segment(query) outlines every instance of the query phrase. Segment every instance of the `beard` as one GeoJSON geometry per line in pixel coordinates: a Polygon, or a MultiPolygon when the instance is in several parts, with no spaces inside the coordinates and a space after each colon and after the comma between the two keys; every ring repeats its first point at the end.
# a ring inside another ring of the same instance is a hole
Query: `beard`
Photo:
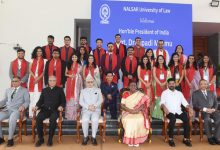
{"type": "Polygon", "coordinates": [[[171,90],[174,90],[176,88],[173,86],[169,86],[170,91],[171,90]]]}

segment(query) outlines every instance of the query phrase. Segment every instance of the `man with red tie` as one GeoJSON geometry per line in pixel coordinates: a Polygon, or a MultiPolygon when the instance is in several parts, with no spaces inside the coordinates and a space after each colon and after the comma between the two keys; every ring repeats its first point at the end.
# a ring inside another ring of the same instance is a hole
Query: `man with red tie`
{"type": "Polygon", "coordinates": [[[115,36],[114,51],[115,54],[120,56],[120,60],[121,60],[125,57],[127,56],[126,47],[125,45],[121,43],[121,35],[120,34],[116,34],[115,36]]]}
{"type": "Polygon", "coordinates": [[[60,58],[60,49],[58,48],[54,50],[52,56],[53,54],[53,58],[47,61],[46,63],[44,75],[45,85],[48,86],[48,81],[50,76],[55,76],[57,81],[56,86],[61,87],[65,88],[63,87],[65,87],[66,76],[65,78],[66,63],[62,60],[60,58]]]}
{"type": "Polygon", "coordinates": [[[122,62],[121,67],[123,74],[123,78],[124,88],[127,88],[128,86],[130,81],[134,81],[137,82],[137,73],[138,61],[137,59],[134,55],[134,48],[131,46],[127,48],[128,56],[123,59],[122,62]]]}
{"type": "Polygon", "coordinates": [[[102,56],[101,63],[101,67],[103,75],[103,82],[107,81],[106,80],[106,76],[107,72],[112,72],[113,74],[113,81],[111,81],[117,84],[118,83],[119,75],[120,62],[120,58],[119,55],[117,55],[113,52],[114,48],[113,42],[112,44],[111,42],[107,44],[108,49],[108,53],[107,53],[102,56]]]}
{"type": "Polygon", "coordinates": [[[145,55],[145,49],[146,48],[142,47],[141,42],[141,38],[140,37],[136,37],[135,40],[134,51],[134,55],[138,60],[140,62],[142,57],[145,55]]]}
{"type": "Polygon", "coordinates": [[[169,55],[168,51],[164,49],[164,40],[158,40],[157,46],[158,46],[156,50],[154,50],[154,55],[156,59],[159,55],[162,55],[164,58],[166,62],[166,64],[168,64],[170,59],[169,56],[169,55]]]}
{"type": "Polygon", "coordinates": [[[21,49],[18,49],[17,52],[17,58],[11,62],[9,71],[9,75],[11,80],[15,77],[20,77],[21,79],[21,86],[25,88],[27,88],[27,84],[29,76],[29,62],[24,59],[25,54],[25,50],[21,49]]]}
{"type": "Polygon", "coordinates": [[[94,54],[96,65],[98,65],[98,66],[101,70],[101,60],[102,56],[106,53],[104,49],[102,48],[103,40],[101,38],[97,38],[99,39],[96,39],[96,49],[94,49],[91,53],[93,56],[94,54]]]}
{"type": "Polygon", "coordinates": [[[83,46],[87,49],[86,50],[87,54],[91,54],[89,53],[93,50],[92,49],[89,45],[87,41],[87,37],[80,37],[80,45],[77,49],[79,52],[80,47],[83,46]]]}
{"type": "Polygon", "coordinates": [[[46,54],[46,59],[48,60],[52,58],[52,56],[53,50],[59,48],[53,44],[54,42],[54,36],[50,35],[49,35],[47,39],[48,41],[48,45],[42,47],[43,51],[44,50],[46,54]]]}
{"type": "Polygon", "coordinates": [[[74,51],[75,53],[75,49],[70,46],[71,40],[70,36],[65,36],[64,39],[64,43],[65,45],[64,46],[59,49],[61,49],[60,54],[61,52],[61,59],[66,62],[66,66],[67,65],[69,61],[71,56],[73,53],[74,51]]]}

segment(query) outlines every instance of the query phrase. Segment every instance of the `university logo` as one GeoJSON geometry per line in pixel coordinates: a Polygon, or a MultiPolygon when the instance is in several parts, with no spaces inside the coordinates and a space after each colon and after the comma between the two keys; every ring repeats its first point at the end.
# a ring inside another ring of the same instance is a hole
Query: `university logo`
{"type": "Polygon", "coordinates": [[[110,17],[110,7],[106,4],[102,4],[104,5],[101,5],[99,14],[100,14],[101,21],[99,22],[102,24],[109,24],[109,20],[108,20],[110,17]]]}

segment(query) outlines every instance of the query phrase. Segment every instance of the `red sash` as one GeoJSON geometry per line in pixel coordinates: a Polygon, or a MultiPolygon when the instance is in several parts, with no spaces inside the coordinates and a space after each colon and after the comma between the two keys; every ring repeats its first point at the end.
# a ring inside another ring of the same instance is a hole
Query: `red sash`
{"type": "Polygon", "coordinates": [[[93,66],[91,67],[85,67],[85,76],[86,78],[89,73],[90,70],[90,72],[92,77],[94,78],[94,67],[93,66]]]}
{"type": "MultiPolygon", "coordinates": [[[[114,70],[116,68],[118,63],[119,63],[117,59],[117,55],[114,53],[112,53],[112,70],[114,70]]],[[[108,71],[109,69],[109,54],[106,54],[105,61],[105,67],[108,71]]]]}
{"type": "MultiPolygon", "coordinates": [[[[212,66],[208,68],[209,70],[209,81],[208,81],[209,83],[212,79],[214,75],[214,70],[213,66],[212,66]]],[[[201,78],[204,79],[204,68],[205,67],[199,69],[199,70],[201,78]]],[[[211,84],[210,87],[210,91],[213,92],[214,92],[214,84],[211,84]]]]}
{"type": "MultiPolygon", "coordinates": [[[[96,64],[96,65],[100,66],[101,64],[100,65],[101,62],[99,62],[98,54],[97,50],[98,51],[97,47],[94,51],[94,54],[93,54],[95,58],[96,64]]],[[[102,56],[105,54],[105,51],[102,47],[100,50],[100,61],[101,61],[102,56]]]]}
{"type": "MultiPolygon", "coordinates": [[[[61,59],[66,62],[66,48],[64,45],[61,49],[61,59]]],[[[73,52],[73,48],[71,47],[69,47],[68,54],[68,62],[73,52]]]]}
{"type": "Polygon", "coordinates": [[[186,76],[190,83],[191,83],[194,77],[195,71],[196,71],[194,67],[192,66],[189,67],[191,68],[186,69],[186,76]]]}
{"type": "MultiPolygon", "coordinates": [[[[24,58],[21,62],[21,67],[20,78],[22,79],[25,75],[27,72],[27,66],[28,68],[27,62],[24,58]]],[[[12,72],[14,77],[18,76],[17,75],[18,67],[18,59],[15,59],[12,63],[12,72]]],[[[25,88],[27,87],[27,83],[25,82],[26,83],[21,83],[21,86],[25,88]]]]}
{"type": "MultiPolygon", "coordinates": [[[[140,68],[140,76],[143,81],[146,74],[148,74],[148,81],[145,81],[145,83],[149,83],[150,80],[151,82],[152,76],[152,71],[150,70],[148,70],[140,68]]],[[[145,92],[145,94],[149,95],[149,94],[147,90],[147,89],[143,83],[141,81],[141,87],[139,88],[142,88],[145,92]]],[[[152,83],[150,88],[151,90],[151,94],[152,100],[154,103],[154,93],[152,83]]]]}
{"type": "MultiPolygon", "coordinates": [[[[49,45],[46,45],[45,48],[46,58],[47,60],[51,59],[51,57],[49,45]]],[[[56,46],[52,45],[52,51],[57,48],[56,46]]]]}
{"type": "MultiPolygon", "coordinates": [[[[179,64],[178,66],[179,70],[180,77],[181,79],[182,73],[183,67],[181,67],[183,66],[179,64]]],[[[170,67],[171,75],[174,79],[174,68],[176,67],[172,66],[170,67]]]]}
{"type": "MultiPolygon", "coordinates": [[[[57,84],[56,85],[60,87],[61,87],[62,83],[61,82],[61,68],[62,66],[61,61],[62,60],[58,59],[56,61],[56,74],[55,75],[57,80],[57,84]]],[[[54,63],[55,63],[54,59],[51,59],[50,63],[49,61],[48,77],[53,76],[54,70],[54,63]]]]}
{"type": "Polygon", "coordinates": [[[85,46],[87,54],[91,53],[90,52],[90,47],[87,43],[85,46]]]}
{"type": "MultiPolygon", "coordinates": [[[[167,58],[166,53],[166,52],[167,51],[163,50],[163,56],[166,62],[166,56],[167,58]]],[[[156,57],[160,56],[159,55],[159,51],[161,50],[157,49],[156,52],[156,57]]]]}
{"type": "MultiPolygon", "coordinates": [[[[35,76],[35,74],[37,65],[38,62],[38,76],[39,76],[43,73],[44,69],[44,60],[45,59],[41,58],[39,60],[39,64],[37,59],[34,59],[31,67],[31,70],[35,76]]],[[[34,92],[34,86],[35,86],[34,82],[35,80],[33,76],[31,75],[30,74],[29,88],[29,92],[34,92]]],[[[38,83],[38,92],[41,92],[43,88],[43,77],[38,81],[37,85],[38,83]]]]}
{"type": "MultiPolygon", "coordinates": [[[[119,55],[121,61],[125,56],[125,54],[124,45],[122,43],[120,43],[119,48],[119,55]]],[[[114,45],[114,51],[113,51],[116,55],[117,50],[117,46],[115,42],[114,45]]]]}
{"type": "Polygon", "coordinates": [[[138,58],[139,59],[141,59],[145,54],[145,48],[141,46],[139,47],[141,48],[137,48],[136,44],[134,47],[134,56],[138,58]],[[139,49],[139,53],[138,55],[138,51],[139,49]]]}
{"type": "MultiPolygon", "coordinates": [[[[137,59],[136,60],[134,56],[133,55],[132,62],[132,72],[131,70],[132,74],[137,70],[137,62],[138,64],[137,59]]],[[[129,72],[130,66],[130,60],[129,56],[127,56],[125,62],[125,68],[127,72],[129,72]]],[[[124,88],[128,87],[129,81],[128,77],[127,76],[123,76],[124,88]]],[[[133,77],[132,79],[133,81],[137,81],[136,77],[133,77]]]]}
{"type": "MultiPolygon", "coordinates": [[[[117,55],[114,53],[112,53],[112,71],[116,68],[118,63],[119,63],[117,59],[117,55]]],[[[109,54],[106,54],[105,61],[105,66],[106,70],[109,70],[109,54]]],[[[117,84],[118,82],[118,75],[116,73],[118,72],[114,72],[115,74],[113,78],[113,82],[117,84]]],[[[106,79],[106,75],[104,73],[103,78],[104,83],[106,81],[107,83],[106,79]]]]}
{"type": "MultiPolygon", "coordinates": [[[[194,77],[196,69],[195,71],[195,68],[192,66],[189,67],[191,68],[186,69],[186,76],[190,83],[191,83],[194,77]]],[[[185,81],[185,90],[184,88],[183,94],[186,100],[189,100],[190,98],[190,88],[186,80],[185,81]]]]}
{"type": "MultiPolygon", "coordinates": [[[[167,70],[163,67],[162,69],[158,68],[156,68],[156,76],[158,80],[162,83],[166,82],[167,74],[167,70]],[[164,75],[164,79],[162,81],[160,78],[161,71],[164,75]]],[[[164,87],[164,89],[162,88],[161,87],[156,81],[156,96],[159,96],[160,97],[162,93],[165,89],[164,87]]]]}
{"type": "MultiPolygon", "coordinates": [[[[67,79],[66,86],[66,100],[69,101],[72,97],[74,100],[75,96],[75,90],[76,78],[77,77],[73,78],[68,77],[67,79]]],[[[68,74],[73,75],[73,74],[76,75],[78,70],[78,62],[72,70],[73,64],[72,65],[70,70],[68,70],[68,74]]]]}
{"type": "Polygon", "coordinates": [[[181,54],[180,59],[180,64],[184,64],[184,58],[183,54],[181,54]]]}

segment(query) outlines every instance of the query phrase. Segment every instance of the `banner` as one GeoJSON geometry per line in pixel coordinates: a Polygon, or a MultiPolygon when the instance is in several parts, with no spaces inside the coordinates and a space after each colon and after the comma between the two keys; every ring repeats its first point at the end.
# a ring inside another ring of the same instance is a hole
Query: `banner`
{"type": "Polygon", "coordinates": [[[157,41],[161,39],[165,41],[164,48],[169,51],[170,56],[175,50],[176,45],[182,45],[184,49],[184,53],[187,55],[192,54],[192,4],[184,4],[162,3],[143,2],[139,2],[107,0],[92,0],[91,25],[91,45],[94,49],[96,46],[95,40],[98,38],[102,38],[104,42],[102,47],[107,48],[106,44],[109,42],[114,42],[114,37],[117,33],[121,34],[122,43],[127,46],[134,45],[135,39],[137,37],[142,37],[142,44],[146,49],[149,48],[155,49],[157,46],[157,41]]]}

